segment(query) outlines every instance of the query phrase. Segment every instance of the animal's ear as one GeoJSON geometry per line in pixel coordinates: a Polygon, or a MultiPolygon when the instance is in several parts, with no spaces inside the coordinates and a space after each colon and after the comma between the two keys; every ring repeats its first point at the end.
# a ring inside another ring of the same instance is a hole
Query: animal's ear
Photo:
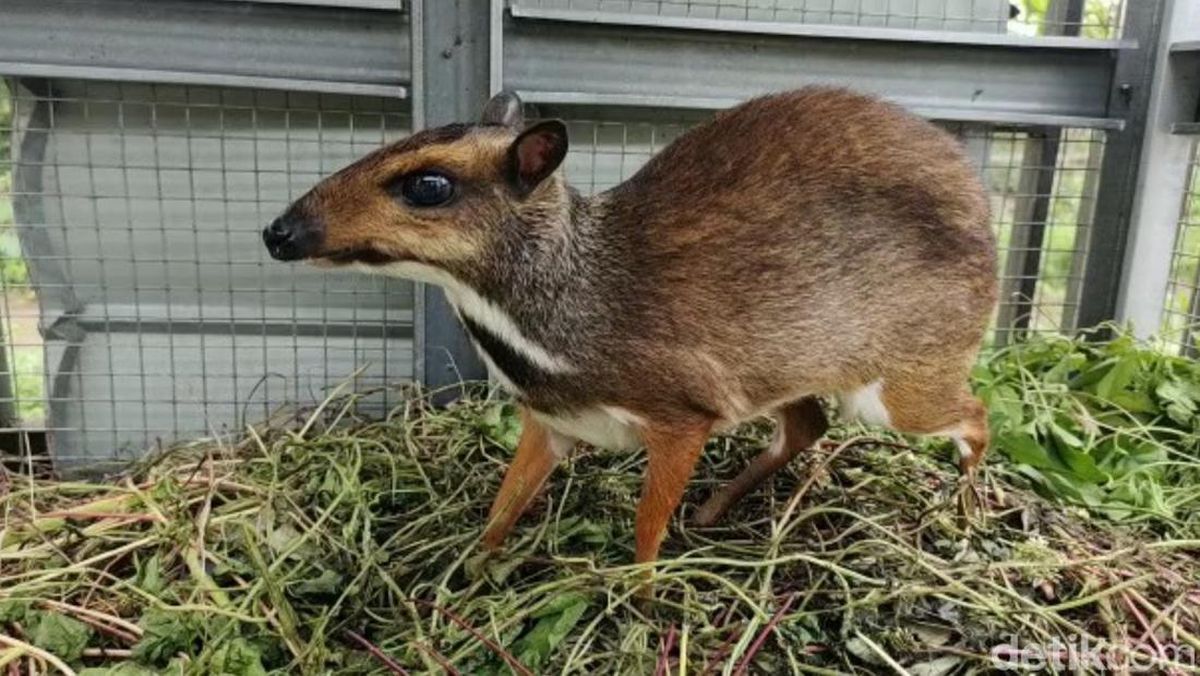
{"type": "Polygon", "coordinates": [[[522,101],[513,90],[502,90],[489,100],[483,110],[481,117],[481,125],[500,125],[515,129],[519,129],[524,126],[524,118],[522,101]]]}
{"type": "Polygon", "coordinates": [[[513,185],[521,196],[527,195],[559,167],[568,150],[568,139],[566,125],[560,120],[547,120],[538,123],[521,133],[513,142],[508,151],[509,176],[513,185]]]}

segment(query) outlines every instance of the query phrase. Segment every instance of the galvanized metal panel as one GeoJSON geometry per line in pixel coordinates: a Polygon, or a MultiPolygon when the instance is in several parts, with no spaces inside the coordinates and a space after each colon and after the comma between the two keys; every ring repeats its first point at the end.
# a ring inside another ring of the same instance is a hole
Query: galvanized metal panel
{"type": "MultiPolygon", "coordinates": [[[[1143,141],[1146,136],[1152,97],[1152,87],[1159,63],[1161,26],[1168,0],[1143,0],[1129,4],[1126,10],[1125,24],[1127,33],[1138,40],[1143,49],[1122,52],[1117,61],[1109,95],[1111,113],[1128,121],[1127,129],[1109,135],[1098,191],[1094,229],[1087,259],[1078,319],[1080,326],[1092,326],[1117,318],[1122,279],[1132,279],[1125,268],[1127,239],[1131,231],[1131,219],[1142,171],[1156,160],[1143,154],[1143,141]]],[[[1161,304],[1163,297],[1139,298],[1125,294],[1136,302],[1161,304]]]]}
{"type": "Polygon", "coordinates": [[[513,8],[547,10],[561,9],[584,12],[615,12],[668,18],[711,19],[816,25],[843,25],[861,27],[895,27],[931,30],[1005,32],[1009,21],[1009,0],[752,0],[564,0],[512,0],[513,8]]]}
{"type": "Polygon", "coordinates": [[[1178,47],[1200,36],[1200,6],[1185,0],[1169,1],[1163,41],[1158,50],[1155,80],[1150,84],[1150,100],[1145,144],[1142,150],[1136,198],[1133,204],[1125,266],[1117,303],[1117,318],[1132,324],[1140,335],[1145,336],[1159,331],[1171,270],[1172,248],[1175,242],[1180,210],[1190,173],[1192,139],[1173,133],[1176,123],[1196,116],[1200,99],[1200,55],[1178,47]]]}
{"type": "MultiPolygon", "coordinates": [[[[400,102],[261,91],[54,81],[42,114],[18,122],[21,152],[15,162],[19,190],[32,190],[17,202],[16,220],[38,296],[45,337],[53,451],[60,466],[95,466],[120,448],[145,448],[159,441],[238,425],[243,415],[260,419],[284,401],[310,401],[362,366],[359,386],[378,386],[412,377],[412,285],[349,273],[327,273],[302,265],[284,265],[267,259],[260,238],[261,227],[321,177],[410,129],[407,107],[400,102]]],[[[28,92],[20,105],[27,110],[34,99],[28,92]]]]}
{"type": "Polygon", "coordinates": [[[1089,48],[1081,42],[1072,47],[884,41],[809,35],[767,35],[707,30],[685,30],[576,21],[509,18],[505,43],[505,84],[527,93],[535,100],[581,103],[633,103],[671,99],[686,107],[711,107],[778,90],[810,84],[835,84],[877,93],[941,119],[976,119],[1025,123],[1041,119],[1091,126],[1109,117],[1108,89],[1113,75],[1114,53],[1110,47],[1089,48]]]}
{"type": "Polygon", "coordinates": [[[317,89],[323,86],[367,85],[397,87],[410,79],[407,24],[401,12],[357,8],[221,2],[210,0],[5,0],[0,12],[0,60],[23,69],[7,68],[8,74],[49,77],[70,76],[145,81],[139,71],[154,71],[154,80],[231,85],[256,85],[236,78],[267,78],[293,89],[317,89]]]}
{"type": "Polygon", "coordinates": [[[354,8],[400,11],[403,9],[403,0],[222,0],[220,1],[244,3],[249,2],[267,4],[305,5],[329,7],[354,8]]]}

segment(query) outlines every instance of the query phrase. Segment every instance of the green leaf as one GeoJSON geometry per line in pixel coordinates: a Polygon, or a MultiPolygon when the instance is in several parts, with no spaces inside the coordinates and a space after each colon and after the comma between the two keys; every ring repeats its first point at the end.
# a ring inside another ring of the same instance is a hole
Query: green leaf
{"type": "Polygon", "coordinates": [[[155,555],[141,563],[137,572],[136,585],[143,590],[152,595],[157,596],[164,590],[166,585],[162,572],[162,563],[159,555],[155,555]]]}
{"type": "Polygon", "coordinates": [[[221,646],[213,653],[208,673],[218,676],[266,676],[267,672],[263,666],[261,650],[244,638],[236,638],[221,646]]]}
{"type": "Polygon", "coordinates": [[[132,655],[136,660],[146,663],[156,664],[164,662],[180,651],[187,652],[199,638],[200,630],[195,618],[182,613],[153,608],[146,611],[138,623],[145,635],[132,647],[132,655]]]}
{"type": "Polygon", "coordinates": [[[329,570],[325,570],[316,577],[304,580],[295,584],[291,591],[301,595],[322,594],[329,594],[338,591],[342,584],[343,580],[343,576],[335,571],[329,570]]]}
{"type": "Polygon", "coordinates": [[[1167,402],[1166,410],[1169,417],[1176,422],[1184,425],[1190,422],[1197,410],[1198,404],[1187,384],[1176,380],[1161,382],[1155,390],[1155,394],[1162,400],[1167,402]]]}
{"type": "Polygon", "coordinates": [[[551,656],[556,648],[567,636],[588,608],[587,598],[580,594],[562,594],[535,613],[534,617],[539,618],[537,623],[526,635],[519,639],[515,647],[518,659],[524,664],[535,669],[551,656]]]}
{"type": "Polygon", "coordinates": [[[1060,465],[1053,459],[1049,453],[1036,438],[1026,433],[1018,432],[1005,435],[998,439],[998,446],[1004,454],[1016,462],[1043,469],[1059,469],[1060,465]]]}
{"type": "Polygon", "coordinates": [[[1059,444],[1057,454],[1070,469],[1075,478],[1092,484],[1106,482],[1109,477],[1099,469],[1094,459],[1091,455],[1076,448],[1059,444]]]}
{"type": "Polygon", "coordinates": [[[37,612],[26,614],[36,616],[36,622],[31,629],[31,643],[53,654],[68,663],[78,661],[92,636],[92,628],[76,619],[57,612],[37,612]]]}
{"type": "Polygon", "coordinates": [[[1068,383],[1072,375],[1083,368],[1087,364],[1086,356],[1082,354],[1074,353],[1066,355],[1060,359],[1046,372],[1042,378],[1043,381],[1049,384],[1064,385],[1068,383]]]}
{"type": "Polygon", "coordinates": [[[479,423],[483,433],[494,443],[510,450],[514,450],[518,444],[521,432],[521,423],[514,407],[508,404],[498,404],[489,408],[481,418],[479,423]]]}
{"type": "Polygon", "coordinates": [[[1024,423],[1025,414],[1023,401],[1020,394],[1016,388],[1006,385],[999,385],[984,394],[984,399],[990,413],[989,421],[997,432],[1018,427],[1024,423]]]}
{"type": "Polygon", "coordinates": [[[26,616],[30,611],[31,607],[29,602],[24,601],[6,600],[0,602],[0,624],[11,622],[15,622],[24,623],[26,616]]]}
{"type": "Polygon", "coordinates": [[[1111,399],[1112,404],[1131,413],[1138,413],[1153,414],[1158,413],[1159,407],[1149,395],[1141,391],[1126,391],[1116,393],[1111,399]]]}
{"type": "Polygon", "coordinates": [[[1095,392],[1101,398],[1111,400],[1120,392],[1128,388],[1137,372],[1140,359],[1136,353],[1127,353],[1116,362],[1096,385],[1095,392]]]}
{"type": "Polygon", "coordinates": [[[1075,448],[1083,448],[1085,445],[1084,441],[1058,422],[1052,421],[1049,426],[1053,435],[1061,444],[1075,448]]]}
{"type": "Polygon", "coordinates": [[[267,544],[274,554],[278,555],[289,548],[294,542],[302,537],[300,532],[290,524],[284,524],[270,531],[266,539],[267,544]]]}

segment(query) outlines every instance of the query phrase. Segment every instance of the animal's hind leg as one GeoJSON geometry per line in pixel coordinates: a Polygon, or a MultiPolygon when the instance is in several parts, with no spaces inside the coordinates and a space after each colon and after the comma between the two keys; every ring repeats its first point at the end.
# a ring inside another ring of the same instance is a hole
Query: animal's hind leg
{"type": "Polygon", "coordinates": [[[986,453],[988,446],[988,429],[986,408],[968,389],[965,382],[939,383],[914,379],[884,380],[882,391],[882,400],[893,428],[904,433],[949,437],[955,441],[959,454],[958,464],[963,482],[959,496],[961,509],[965,512],[972,511],[978,501],[978,493],[974,482],[976,469],[986,453]]]}
{"type": "Polygon", "coordinates": [[[737,501],[791,461],[797,454],[813,445],[827,431],[828,423],[820,404],[815,397],[807,397],[786,405],[776,412],[777,426],[774,439],[768,449],[757,455],[739,475],[709,498],[699,509],[693,517],[694,522],[703,526],[712,525],[737,501]]]}

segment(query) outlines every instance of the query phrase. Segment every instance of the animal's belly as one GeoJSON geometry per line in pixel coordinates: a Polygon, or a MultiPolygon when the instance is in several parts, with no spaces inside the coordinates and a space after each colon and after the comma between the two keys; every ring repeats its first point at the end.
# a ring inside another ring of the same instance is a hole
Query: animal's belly
{"type": "Polygon", "coordinates": [[[598,407],[551,415],[535,411],[533,414],[539,422],[561,434],[597,447],[614,450],[630,450],[638,448],[642,444],[637,430],[642,421],[634,414],[616,407],[598,406],[598,407]]]}

